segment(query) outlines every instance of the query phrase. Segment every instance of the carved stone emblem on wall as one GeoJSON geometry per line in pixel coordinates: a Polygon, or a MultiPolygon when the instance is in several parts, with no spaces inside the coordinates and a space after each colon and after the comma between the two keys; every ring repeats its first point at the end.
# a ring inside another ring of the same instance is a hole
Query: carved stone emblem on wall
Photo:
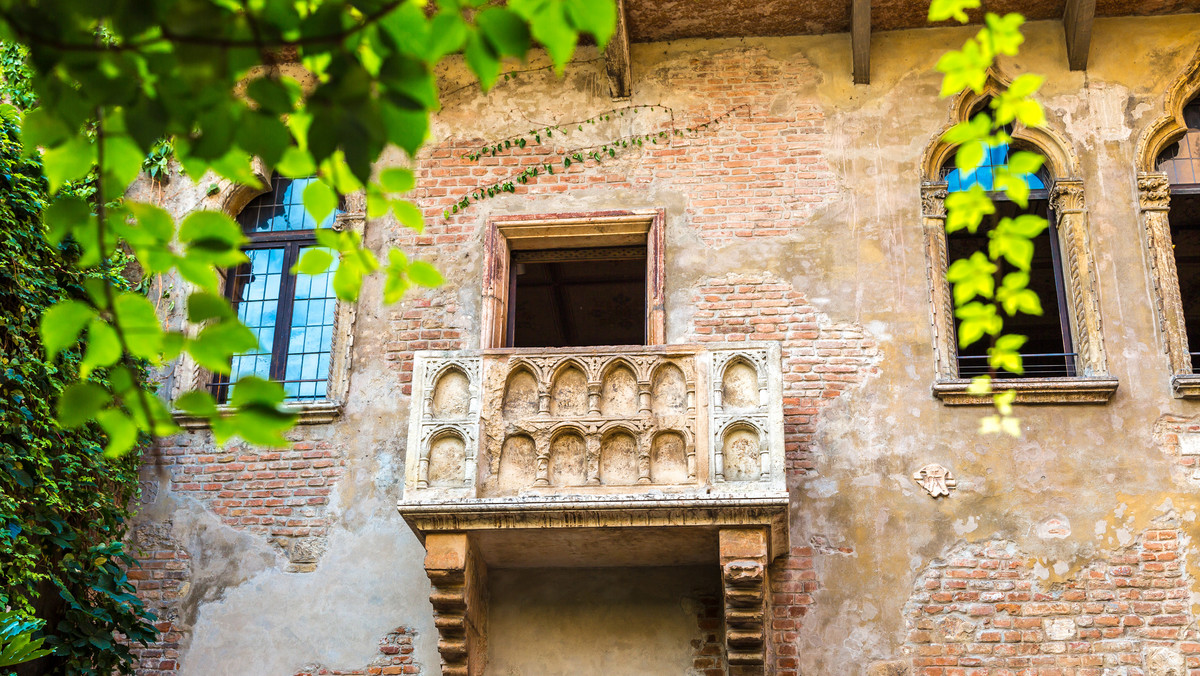
{"type": "Polygon", "coordinates": [[[913,474],[913,479],[925,489],[934,498],[950,495],[950,491],[956,487],[956,481],[949,470],[939,464],[930,464],[923,467],[913,474]]]}
{"type": "Polygon", "coordinates": [[[1145,662],[1147,676],[1185,676],[1188,672],[1183,654],[1165,647],[1151,649],[1146,655],[1145,662]]]}

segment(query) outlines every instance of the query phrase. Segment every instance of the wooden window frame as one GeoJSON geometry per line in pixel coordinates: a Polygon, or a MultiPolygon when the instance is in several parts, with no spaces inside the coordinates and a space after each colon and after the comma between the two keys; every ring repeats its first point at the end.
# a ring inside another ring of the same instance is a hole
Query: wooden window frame
{"type": "Polygon", "coordinates": [[[509,300],[512,294],[511,255],[513,251],[632,246],[646,246],[646,345],[662,345],[666,343],[664,301],[664,236],[665,210],[621,210],[575,213],[500,216],[489,220],[486,227],[484,247],[484,265],[481,324],[481,349],[506,348],[509,321],[509,300]]]}

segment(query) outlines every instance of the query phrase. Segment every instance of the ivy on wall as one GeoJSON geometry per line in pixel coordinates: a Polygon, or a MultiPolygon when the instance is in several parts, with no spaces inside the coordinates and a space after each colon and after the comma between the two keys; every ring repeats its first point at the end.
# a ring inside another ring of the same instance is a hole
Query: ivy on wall
{"type": "MultiPolygon", "coordinates": [[[[111,461],[103,456],[104,437],[94,424],[67,429],[56,422],[53,404],[66,386],[77,379],[84,350],[77,344],[57,359],[46,359],[37,326],[42,314],[57,302],[86,297],[87,288],[105,280],[126,290],[131,287],[122,274],[124,257],[118,256],[110,266],[83,271],[72,263],[79,253],[73,244],[56,247],[47,243],[40,217],[48,198],[40,164],[21,157],[21,146],[14,123],[0,120],[0,563],[0,609],[7,607],[39,621],[46,646],[55,653],[28,665],[29,673],[94,674],[131,673],[132,661],[128,645],[117,640],[117,633],[136,643],[154,639],[153,618],[135,596],[125,570],[134,563],[121,541],[127,529],[128,503],[137,493],[138,452],[111,461]]],[[[92,373],[91,380],[102,384],[114,377],[141,377],[140,373],[103,370],[92,373]]],[[[92,190],[85,184],[71,189],[85,198],[92,190]]],[[[71,416],[71,401],[61,402],[59,412],[71,416]]]]}

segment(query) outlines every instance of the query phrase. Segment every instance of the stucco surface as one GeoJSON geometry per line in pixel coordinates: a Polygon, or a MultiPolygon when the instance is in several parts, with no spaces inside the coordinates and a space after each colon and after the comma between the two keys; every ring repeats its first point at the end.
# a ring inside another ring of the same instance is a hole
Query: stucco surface
{"type": "Polygon", "coordinates": [[[489,676],[633,676],[639,674],[689,674],[706,631],[700,627],[701,597],[719,598],[719,581],[715,567],[675,567],[671,568],[596,568],[497,570],[490,574],[489,676]]]}

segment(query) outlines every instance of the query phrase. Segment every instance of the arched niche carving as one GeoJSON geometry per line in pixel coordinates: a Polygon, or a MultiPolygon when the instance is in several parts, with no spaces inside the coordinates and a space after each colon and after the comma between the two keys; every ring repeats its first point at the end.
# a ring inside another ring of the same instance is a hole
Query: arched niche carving
{"type": "Polygon", "coordinates": [[[436,432],[430,439],[428,455],[427,482],[430,487],[455,487],[464,485],[466,472],[467,458],[466,439],[456,430],[449,429],[436,432]]]}
{"type": "Polygon", "coordinates": [[[636,415],[639,405],[639,397],[637,372],[633,365],[623,359],[616,359],[603,371],[601,383],[600,410],[603,416],[636,415]]]}
{"type": "Polygon", "coordinates": [[[683,434],[675,430],[665,430],[654,435],[651,445],[650,458],[650,474],[651,482],[655,484],[678,484],[687,482],[692,476],[689,466],[688,451],[688,442],[683,434]]]}
{"type": "Polygon", "coordinates": [[[733,411],[748,411],[756,409],[760,406],[760,390],[762,377],[757,367],[745,358],[738,356],[729,360],[722,372],[721,388],[722,404],[724,408],[733,411]]]}
{"type": "Polygon", "coordinates": [[[574,427],[567,427],[559,430],[551,436],[548,463],[549,485],[557,487],[582,486],[587,482],[587,449],[583,431],[574,427]]]}
{"type": "Polygon", "coordinates": [[[471,411],[471,385],[469,376],[460,368],[452,365],[445,368],[438,374],[435,380],[430,405],[430,414],[436,419],[450,419],[465,418],[471,411]]]}
{"type": "Polygon", "coordinates": [[[537,454],[535,442],[530,436],[523,434],[515,434],[506,438],[501,448],[497,485],[497,490],[500,495],[513,495],[522,489],[533,486],[536,476],[536,462],[537,454]]]}
{"type": "Polygon", "coordinates": [[[723,431],[720,438],[720,467],[722,476],[725,481],[737,482],[744,481],[756,481],[769,478],[769,469],[765,462],[764,434],[756,425],[745,421],[736,421],[727,426],[723,431]]]}
{"type": "Polygon", "coordinates": [[[520,364],[511,371],[506,382],[502,406],[504,418],[515,419],[536,415],[539,409],[539,388],[538,381],[533,372],[526,365],[520,364]]]}
{"type": "Polygon", "coordinates": [[[656,415],[670,415],[685,414],[689,407],[689,387],[683,372],[678,366],[670,362],[664,362],[655,369],[651,377],[651,392],[652,412],[656,415]]]}
{"type": "Polygon", "coordinates": [[[585,415],[588,411],[588,384],[585,370],[582,365],[573,360],[568,360],[557,368],[551,382],[549,410],[552,416],[572,416],[585,415]]]}
{"type": "Polygon", "coordinates": [[[632,430],[618,426],[605,432],[601,440],[599,464],[599,475],[603,485],[633,485],[639,482],[639,453],[637,437],[632,430]]]}
{"type": "MultiPolygon", "coordinates": [[[[1030,128],[1014,123],[1012,147],[1037,152],[1045,158],[1046,171],[1050,174],[1049,201],[1054,212],[1065,285],[1071,339],[1077,355],[1076,377],[1023,380],[1016,387],[1018,401],[1056,402],[1063,401],[1102,403],[1116,390],[1116,381],[1109,376],[1102,336],[1097,282],[1091,249],[1084,187],[1078,157],[1064,136],[1050,127],[1030,128]],[[1062,381],[1073,381],[1072,387],[1063,388],[1062,381]]],[[[981,92],[966,91],[953,98],[948,122],[927,145],[921,163],[922,181],[921,207],[931,291],[931,304],[936,373],[935,394],[950,404],[988,404],[992,399],[967,394],[966,380],[958,376],[956,332],[953,302],[946,271],[949,264],[945,220],[946,181],[942,177],[942,168],[952,160],[958,146],[944,142],[945,132],[959,122],[970,119],[989,98],[1000,94],[1009,81],[993,69],[981,92]]]]}
{"type": "Polygon", "coordinates": [[[1140,134],[1135,156],[1139,202],[1139,217],[1145,238],[1152,274],[1156,310],[1162,343],[1170,364],[1173,394],[1177,397],[1200,397],[1200,377],[1193,372],[1173,240],[1169,218],[1171,187],[1167,174],[1158,169],[1158,158],[1187,133],[1188,128],[1183,116],[1184,107],[1200,96],[1200,50],[1164,94],[1162,113],[1140,134]]]}

